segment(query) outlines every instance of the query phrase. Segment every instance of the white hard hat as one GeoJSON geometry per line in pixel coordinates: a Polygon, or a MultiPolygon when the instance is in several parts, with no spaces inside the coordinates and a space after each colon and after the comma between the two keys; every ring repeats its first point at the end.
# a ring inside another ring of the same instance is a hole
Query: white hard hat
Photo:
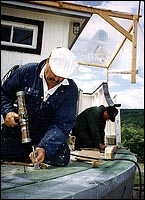
{"type": "Polygon", "coordinates": [[[49,61],[50,66],[53,73],[57,76],[65,78],[71,78],[71,76],[75,73],[78,66],[78,63],[77,58],[68,48],[62,47],[58,47],[54,49],[53,49],[50,56],[49,61]]]}

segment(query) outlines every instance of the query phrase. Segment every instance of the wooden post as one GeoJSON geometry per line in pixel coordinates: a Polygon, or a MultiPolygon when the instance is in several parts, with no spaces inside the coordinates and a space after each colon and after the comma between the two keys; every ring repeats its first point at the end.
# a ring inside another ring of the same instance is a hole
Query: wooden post
{"type": "Polygon", "coordinates": [[[137,42],[137,20],[138,20],[136,16],[134,16],[133,19],[133,30],[132,45],[132,59],[131,74],[131,83],[136,83],[136,56],[137,42]]]}

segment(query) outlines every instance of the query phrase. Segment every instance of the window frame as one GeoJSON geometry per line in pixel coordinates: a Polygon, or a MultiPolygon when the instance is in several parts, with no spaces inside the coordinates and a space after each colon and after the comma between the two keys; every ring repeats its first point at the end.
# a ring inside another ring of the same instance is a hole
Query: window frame
{"type": "Polygon", "coordinates": [[[12,16],[2,15],[1,18],[1,23],[2,25],[6,25],[17,28],[26,28],[27,31],[29,29],[33,30],[33,36],[32,45],[25,44],[13,43],[11,38],[11,42],[1,41],[1,48],[2,50],[15,51],[27,53],[38,54],[40,55],[41,54],[42,40],[43,30],[44,22],[42,21],[17,17],[12,16]]]}

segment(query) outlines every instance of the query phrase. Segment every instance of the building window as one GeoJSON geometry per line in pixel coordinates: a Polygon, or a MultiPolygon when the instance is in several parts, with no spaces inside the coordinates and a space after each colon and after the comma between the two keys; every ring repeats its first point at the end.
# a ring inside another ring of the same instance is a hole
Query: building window
{"type": "Polygon", "coordinates": [[[33,35],[33,29],[29,29],[31,30],[27,29],[18,27],[14,27],[14,31],[13,38],[12,42],[15,43],[27,45],[32,45],[33,35]]]}
{"type": "Polygon", "coordinates": [[[22,18],[6,16],[3,15],[1,18],[1,49],[11,51],[15,51],[28,53],[39,54],[41,53],[42,40],[43,26],[43,21],[33,20],[22,18]]]}

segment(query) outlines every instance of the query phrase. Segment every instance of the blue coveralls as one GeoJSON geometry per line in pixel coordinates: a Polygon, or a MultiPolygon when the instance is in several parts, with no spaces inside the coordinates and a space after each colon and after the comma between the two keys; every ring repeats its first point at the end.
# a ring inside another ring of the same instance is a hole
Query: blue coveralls
{"type": "Polygon", "coordinates": [[[15,161],[26,159],[32,150],[31,145],[34,144],[45,149],[46,153],[46,157],[45,162],[52,165],[57,166],[64,166],[69,163],[70,155],[70,151],[67,142],[70,132],[75,123],[76,117],[76,113],[78,94],[78,87],[72,79],[68,79],[70,85],[61,85],[44,103],[43,98],[43,85],[42,80],[39,75],[46,62],[46,59],[38,63],[32,63],[26,64],[16,69],[14,73],[8,78],[6,80],[1,87],[1,112],[4,118],[8,112],[17,112],[15,109],[14,104],[16,100],[16,93],[19,91],[25,91],[25,96],[26,106],[28,114],[30,136],[33,142],[26,144],[21,144],[22,137],[20,129],[20,125],[13,128],[8,127],[4,125],[1,132],[1,159],[7,160],[11,160],[15,161]]]}

